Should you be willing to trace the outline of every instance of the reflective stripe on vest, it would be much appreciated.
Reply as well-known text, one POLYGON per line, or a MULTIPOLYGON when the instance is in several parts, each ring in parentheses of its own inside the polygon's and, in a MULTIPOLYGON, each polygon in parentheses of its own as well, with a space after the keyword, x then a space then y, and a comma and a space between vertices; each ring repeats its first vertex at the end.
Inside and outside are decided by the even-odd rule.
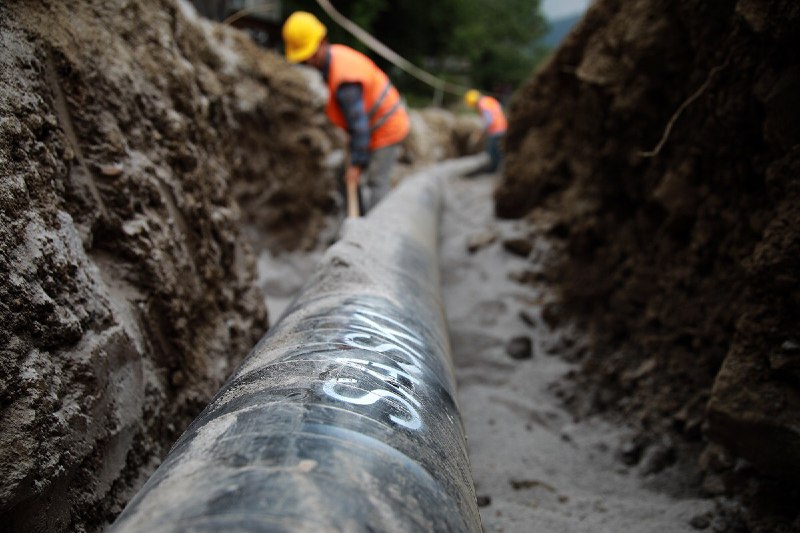
POLYGON ((402 108, 402 103, 398 100, 386 113, 377 120, 370 127, 370 132, 373 132, 377 130, 397 111, 402 108))
POLYGON ((507 120, 498 101, 492 97, 488 96, 482 96, 477 103, 478 110, 482 112, 486 111, 490 113, 492 119, 487 130, 488 135, 503 133, 507 130, 507 120))
POLYGON ((383 89, 377 100, 372 106, 367 113, 369 119, 372 119, 378 109, 380 105, 386 97, 392 87, 391 83, 388 79, 383 89))
POLYGON ((373 150, 401 142, 407 135, 410 124, 409 118, 401 102, 399 93, 386 76, 368 57, 346 46, 334 44, 330 46, 331 56, 328 78, 329 97, 326 112, 332 122, 343 129, 347 129, 347 123, 335 97, 338 87, 343 83, 357 83, 361 85, 364 102, 370 125, 370 149, 373 150))
POLYGON ((381 104, 389 92, 393 87, 390 81, 387 80, 386 84, 377 101, 373 105, 367 113, 370 124, 370 132, 372 133, 382 126, 391 116, 394 113, 402 106, 401 101, 398 99, 392 107, 376 120, 375 120, 373 124, 373 120, 381 104))

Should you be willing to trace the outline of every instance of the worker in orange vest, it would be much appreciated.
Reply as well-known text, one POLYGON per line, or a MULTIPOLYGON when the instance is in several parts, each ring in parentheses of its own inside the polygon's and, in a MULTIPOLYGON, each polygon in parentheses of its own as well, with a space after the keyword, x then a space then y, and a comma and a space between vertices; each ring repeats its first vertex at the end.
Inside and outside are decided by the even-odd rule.
POLYGON ((485 136, 486 140, 485 145, 485 150, 488 154, 490 159, 490 164, 488 168, 488 172, 496 172, 502 161, 502 140, 505 135, 507 128, 507 120, 500 104, 495 98, 485 95, 481 95, 479 91, 472 89, 465 93, 464 98, 465 103, 470 107, 474 108, 481 116, 483 123, 483 127, 480 133, 485 136))
MULTIPOLYGON (((365 193, 362 213, 374 207, 391 188, 391 173, 400 153, 400 144, 409 133, 410 121, 399 94, 386 75, 365 55, 347 46, 328 43, 326 27, 311 13, 298 11, 288 17, 282 29, 286 57, 289 62, 309 65, 320 71, 329 89, 326 113, 332 122, 349 133, 349 160, 344 179, 348 192, 357 190, 365 193)), ((348 193, 348 216, 357 216, 351 209, 353 203, 348 193)))

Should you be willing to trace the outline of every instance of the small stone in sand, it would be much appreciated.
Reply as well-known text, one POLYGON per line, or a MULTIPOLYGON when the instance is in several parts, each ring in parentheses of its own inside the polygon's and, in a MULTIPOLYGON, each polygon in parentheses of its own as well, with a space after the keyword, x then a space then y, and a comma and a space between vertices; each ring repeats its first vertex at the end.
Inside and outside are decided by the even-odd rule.
POLYGON ((532 244, 529 240, 522 238, 516 238, 512 239, 503 240, 503 246, 505 250, 515 255, 522 257, 528 257, 532 249, 532 244))
POLYGON ((467 243, 467 250, 471 254, 493 243, 497 239, 497 235, 491 230, 486 230, 482 232, 469 237, 467 243))
POLYGON ((702 514, 701 515, 697 515, 693 517, 690 521, 690 525, 694 528, 700 530, 708 528, 710 524, 709 518, 706 515, 702 514))
POLYGON ((478 495, 477 498, 477 505, 480 507, 485 507, 490 505, 492 500, 490 496, 488 495, 478 495))
POLYGON ((536 320, 529 312, 525 310, 521 310, 519 313, 519 317, 522 322, 531 327, 536 327, 536 320))
POLYGON ((532 358, 532 343, 530 337, 524 336, 511 338, 506 347, 506 352, 511 358, 519 360, 528 359, 532 358))

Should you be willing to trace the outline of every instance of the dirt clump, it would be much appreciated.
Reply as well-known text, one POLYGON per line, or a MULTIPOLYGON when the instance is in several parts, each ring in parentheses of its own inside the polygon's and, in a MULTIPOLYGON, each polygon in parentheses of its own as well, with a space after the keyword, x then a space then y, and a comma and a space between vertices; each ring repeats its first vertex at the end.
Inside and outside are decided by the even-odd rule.
POLYGON ((561 48, 515 96, 510 107, 506 175, 494 194, 498 216, 523 217, 544 228, 564 250, 544 275, 561 289, 550 314, 577 318, 590 330, 593 341, 569 398, 578 413, 604 411, 624 416, 652 443, 665 434, 677 439, 672 454, 693 458, 705 493, 741 496, 752 513, 740 518, 752 530, 785 529, 797 519, 796 501, 800 484, 800 330, 800 179, 800 5, 789 0, 668 3, 651 0, 595 2, 561 48), (731 460, 712 460, 728 453, 731 460))
POLYGON ((242 228, 251 225, 267 236, 268 244, 290 248, 309 246, 332 203, 335 188, 330 154, 341 148, 341 140, 326 122, 319 97, 308 90, 308 81, 279 57, 259 49, 240 32, 201 21, 187 3, 164 0, 93 2, 4 2, 0 7, 0 122, 0 319, 5 325, 0 336, 0 521, 6 531, 94 531, 111 519, 268 326, 263 296, 256 287, 255 256, 242 228))
POLYGON ((410 110, 411 129, 407 138, 403 143, 403 152, 400 162, 406 169, 406 173, 423 165, 449 159, 478 153, 482 147, 471 145, 469 136, 481 128, 480 118, 473 114, 460 114, 440 108, 427 108, 419 110, 410 110))

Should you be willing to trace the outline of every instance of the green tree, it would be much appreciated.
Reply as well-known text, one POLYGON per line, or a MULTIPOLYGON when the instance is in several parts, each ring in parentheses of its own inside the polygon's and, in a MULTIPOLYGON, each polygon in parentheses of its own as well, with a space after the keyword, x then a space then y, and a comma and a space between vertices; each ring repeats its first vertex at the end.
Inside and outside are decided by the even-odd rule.
MULTIPOLYGON (((336 9, 405 58, 440 77, 485 90, 504 92, 519 85, 544 57, 546 49, 537 43, 547 31, 547 25, 539 10, 540 0, 408 0, 393 2, 389 0, 338 0, 335 4, 336 9)), ((285 16, 298 8, 315 13, 328 27, 330 41, 347 44, 367 53, 386 71, 404 92, 417 92, 429 96, 433 90, 393 67, 373 53, 329 19, 314 0, 288 0, 283 3, 285 16)))
POLYGON ((547 53, 547 49, 538 42, 546 34, 548 26, 540 11, 540 0, 464 0, 459 14, 461 18, 455 30, 452 53, 468 59, 471 65, 470 78, 474 85, 485 90, 501 90, 505 86, 516 87, 526 79, 547 53))
MULTIPOLYGON (((374 25, 377 18, 391 7, 392 2, 388 0, 348 0, 332 2, 340 13, 371 34, 375 34, 374 25)), ((285 19, 291 13, 297 10, 304 10, 314 14, 328 27, 328 36, 331 42, 346 44, 366 53, 368 49, 356 39, 330 19, 315 0, 284 0, 282 4, 285 19)), ((375 55, 370 53, 371 58, 375 55)))

